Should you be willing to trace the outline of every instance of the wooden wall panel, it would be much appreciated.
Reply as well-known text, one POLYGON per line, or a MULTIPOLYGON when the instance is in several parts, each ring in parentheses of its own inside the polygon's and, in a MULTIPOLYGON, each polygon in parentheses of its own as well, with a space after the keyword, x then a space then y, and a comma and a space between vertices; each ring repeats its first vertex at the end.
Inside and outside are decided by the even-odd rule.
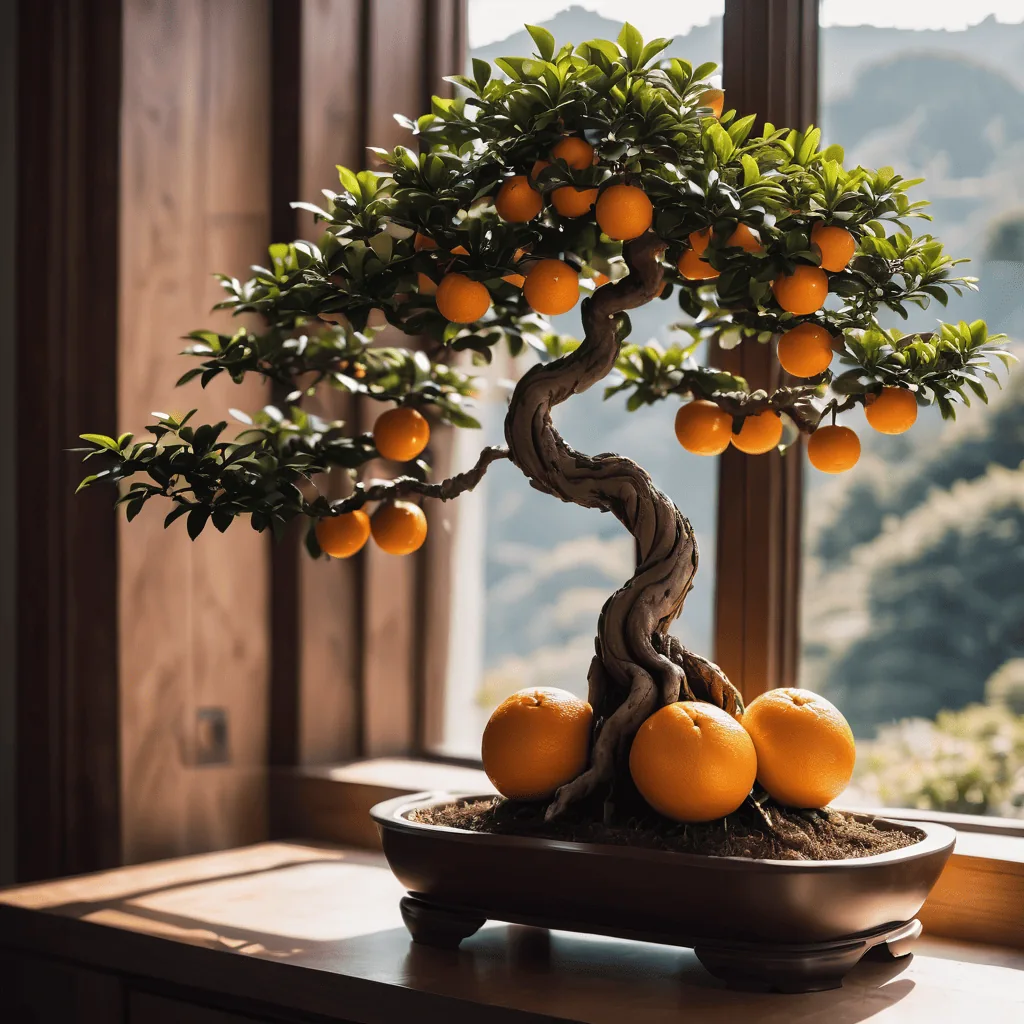
MULTIPOLYGON (((258 383, 212 385, 204 394, 194 382, 178 392, 172 385, 188 363, 177 354, 181 335, 193 327, 229 323, 225 315, 208 313, 219 292, 210 275, 215 269, 240 274, 264 252, 268 239, 268 9, 265 0, 126 0, 124 7, 124 100, 122 120, 121 273, 119 429, 141 431, 152 410, 200 409, 200 417, 223 418, 228 407, 259 408, 267 397, 258 383)), ((127 862, 252 842, 264 836, 268 635, 268 542, 239 521, 223 536, 210 529, 193 545, 179 523, 165 533, 161 521, 167 509, 154 506, 120 531, 120 586, 123 845, 127 862), (195 754, 197 708, 222 707, 227 712, 229 763, 197 766, 195 754)))

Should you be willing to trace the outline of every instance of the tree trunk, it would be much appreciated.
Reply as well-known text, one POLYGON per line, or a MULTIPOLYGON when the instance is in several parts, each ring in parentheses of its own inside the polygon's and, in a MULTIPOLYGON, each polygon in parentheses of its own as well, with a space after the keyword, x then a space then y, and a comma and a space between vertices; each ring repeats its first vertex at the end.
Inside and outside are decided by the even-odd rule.
POLYGON ((668 631, 692 586, 699 558, 691 525, 666 495, 656 488, 648 474, 633 461, 614 454, 587 456, 569 447, 552 424, 551 408, 602 380, 612 370, 630 326, 625 312, 657 298, 662 286, 661 254, 666 244, 649 233, 623 246, 629 277, 605 286, 582 304, 584 339, 578 350, 548 364, 535 365, 519 380, 504 424, 510 457, 536 488, 571 503, 612 513, 635 538, 637 567, 631 579, 607 600, 599 617, 594 657, 588 677, 589 697, 596 719, 589 767, 559 791, 546 813, 550 820, 571 804, 600 790, 608 799, 613 781, 627 771, 628 749, 638 728, 659 706, 683 699, 703 699, 735 712, 741 706, 738 694, 717 667, 686 650, 668 631))

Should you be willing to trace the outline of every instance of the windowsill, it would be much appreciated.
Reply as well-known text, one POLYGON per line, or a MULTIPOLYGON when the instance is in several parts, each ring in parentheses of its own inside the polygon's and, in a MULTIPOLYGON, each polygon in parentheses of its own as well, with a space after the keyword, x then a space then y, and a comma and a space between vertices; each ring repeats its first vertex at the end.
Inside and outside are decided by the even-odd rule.
MULTIPOLYGON (((425 791, 494 793, 487 776, 479 769, 414 758, 377 758, 341 765, 280 770, 271 777, 271 811, 274 835, 282 837, 301 837, 379 850, 379 838, 368 812, 375 803, 401 795, 425 791)), ((980 830, 965 830, 982 822, 957 822, 965 816, 935 815, 933 820, 943 821, 958 829, 956 850, 919 915, 929 935, 1024 949, 1024 835, 1005 834, 992 830, 1006 827, 1002 822, 980 830)), ((890 817, 922 820, 924 813, 884 811, 890 817)))
POLYGON ((835 991, 792 996, 729 991, 705 972, 689 949, 490 923, 463 944, 458 954, 411 944, 397 907, 403 888, 376 853, 298 843, 265 844, 31 885, 0 893, 0 944, 41 965, 56 959, 83 969, 82 978, 122 978, 139 1010, 152 998, 176 1007, 175 1020, 259 1020, 314 1016, 323 1021, 342 1018, 376 1024, 399 1020, 444 1020, 450 1024, 576 1020, 588 1024, 652 1024, 663 1020, 744 1021, 771 1024, 799 1020, 887 1021, 1012 1020, 1019 1011, 1024 953, 927 938, 915 945, 914 956, 895 963, 861 963, 835 991))

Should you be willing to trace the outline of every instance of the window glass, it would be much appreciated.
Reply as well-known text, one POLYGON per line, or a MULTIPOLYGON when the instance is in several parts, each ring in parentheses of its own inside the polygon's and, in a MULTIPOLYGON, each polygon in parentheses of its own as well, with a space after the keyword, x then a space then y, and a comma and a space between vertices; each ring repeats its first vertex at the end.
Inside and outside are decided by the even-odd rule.
MULTIPOLYGON (((516 468, 497 462, 474 493, 461 497, 456 511, 452 620, 444 709, 443 738, 438 753, 477 758, 481 733, 491 710, 512 691, 532 685, 558 686, 585 696, 598 615, 606 598, 633 574, 633 540, 613 517, 567 504, 533 490, 516 468)), ((669 401, 628 414, 622 396, 603 401, 603 384, 563 404, 555 412, 555 423, 571 445, 586 453, 614 451, 637 460, 692 521, 702 556, 695 586, 673 631, 693 650, 712 656, 718 460, 691 456, 677 444, 672 426, 677 404, 669 401)), ((531 53, 534 47, 522 23, 541 24, 552 32, 558 44, 617 36, 624 16, 622 5, 594 0, 589 3, 469 0, 470 56, 485 59, 531 53)), ((675 41, 664 56, 681 56, 695 64, 721 60, 721 14, 725 2, 676 4, 638 0, 626 14, 646 38, 674 35, 675 41)), ((514 366, 498 357, 488 372, 483 432, 460 431, 458 463, 469 464, 482 444, 501 443, 508 385, 529 363, 514 366)), ((631 341, 688 342, 687 335, 674 335, 669 326, 685 319, 674 297, 631 312, 631 341)), ((579 336, 578 309, 555 320, 556 330, 579 336)))
MULTIPOLYGON (((809 467, 805 473, 801 685, 824 693, 842 708, 858 737, 858 765, 853 786, 843 799, 848 804, 900 806, 1024 817, 1024 408, 1024 372, 1017 366, 987 407, 975 398, 951 423, 927 408, 909 433, 894 437, 873 432, 859 408, 842 420, 862 438, 863 456, 852 472, 830 478, 809 467)), ((1024 67, 1024 12, 1019 5, 826 3, 821 6, 821 121, 826 142, 844 145, 847 165, 892 166, 905 177, 926 177, 918 198, 929 198, 934 222, 912 221, 915 233, 934 231, 951 254, 972 260, 959 271, 979 278, 980 291, 912 314, 905 325, 894 314, 891 326, 926 331, 938 321, 986 319, 990 330, 1024 339, 1024 67)))

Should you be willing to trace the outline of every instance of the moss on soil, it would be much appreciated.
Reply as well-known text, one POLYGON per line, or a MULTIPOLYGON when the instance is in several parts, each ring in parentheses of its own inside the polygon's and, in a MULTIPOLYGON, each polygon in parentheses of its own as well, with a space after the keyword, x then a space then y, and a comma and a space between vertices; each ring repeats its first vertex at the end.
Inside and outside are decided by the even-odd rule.
POLYGON ((464 801, 414 812, 410 817, 416 821, 480 832, 664 850, 696 854, 782 860, 831 860, 863 857, 908 847, 924 837, 916 828, 906 832, 882 828, 837 810, 803 811, 786 808, 767 802, 762 807, 763 812, 750 800, 726 818, 706 823, 680 824, 652 813, 644 817, 634 817, 606 825, 579 811, 549 823, 543 820, 545 804, 512 802, 498 797, 473 801, 464 801))

